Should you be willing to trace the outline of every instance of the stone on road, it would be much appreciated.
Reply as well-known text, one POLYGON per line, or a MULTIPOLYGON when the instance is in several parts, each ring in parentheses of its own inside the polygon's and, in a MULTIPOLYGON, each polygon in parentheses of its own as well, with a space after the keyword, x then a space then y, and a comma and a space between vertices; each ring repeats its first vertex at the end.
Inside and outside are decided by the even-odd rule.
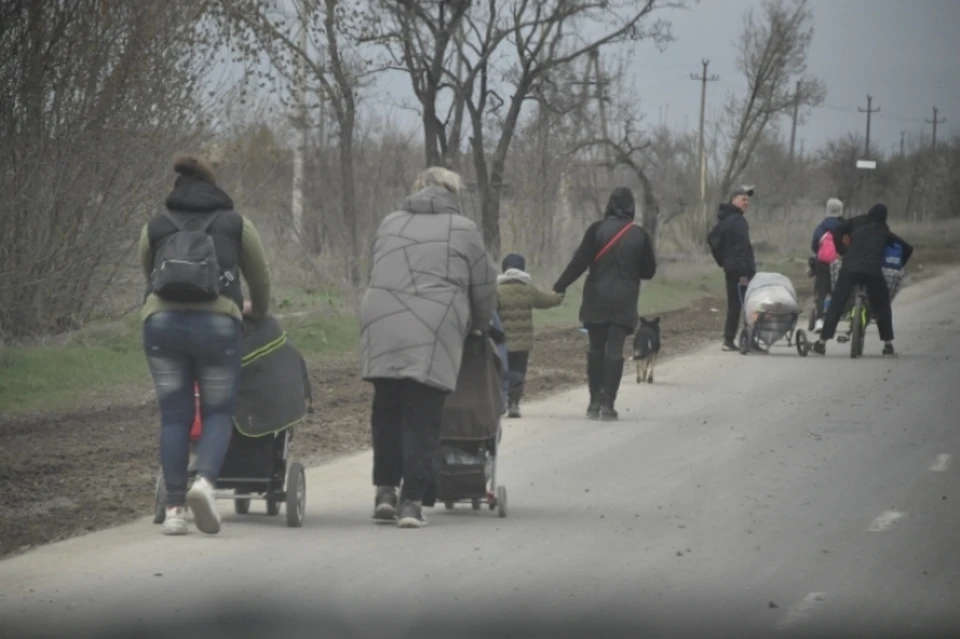
POLYGON ((57 629, 130 624, 129 636, 143 636, 156 623, 198 624, 191 614, 209 614, 204 625, 172 630, 176 636, 481 636, 480 629, 503 636, 602 633, 602 627, 629 629, 628 636, 789 636, 960 636, 960 515, 956 456, 960 450, 960 270, 904 289, 895 306, 898 359, 882 359, 875 327, 869 329, 864 358, 850 360, 847 347, 831 341, 827 357, 799 357, 787 346, 773 347, 770 357, 722 353, 718 344, 662 365, 654 385, 636 385, 628 375, 621 390, 619 423, 585 421, 586 392, 578 390, 526 406, 524 419, 506 422, 498 474, 510 492, 509 518, 487 511, 428 509, 429 527, 413 531, 372 524, 369 452, 309 470, 306 527, 292 530, 254 506, 248 517, 225 512, 221 534, 166 538, 147 520, 40 548, 0 563, 0 615, 4 628, 57 629), (264 632, 256 613, 272 614, 264 632), (450 632, 429 633, 443 623, 450 632))

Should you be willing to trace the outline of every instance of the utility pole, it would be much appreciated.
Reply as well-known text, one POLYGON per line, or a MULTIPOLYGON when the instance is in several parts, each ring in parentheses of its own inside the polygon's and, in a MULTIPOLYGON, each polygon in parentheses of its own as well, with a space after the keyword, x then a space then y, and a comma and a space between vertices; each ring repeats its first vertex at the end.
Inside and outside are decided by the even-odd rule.
MULTIPOLYGON (((594 49, 591 53, 595 85, 595 98, 597 102, 600 119, 601 133, 605 140, 609 140, 609 131, 605 103, 605 82, 603 78, 599 61, 599 51, 594 49)), ((606 162, 606 175, 608 188, 612 188, 614 175, 614 161, 609 144, 604 144, 604 155, 606 162)))
POLYGON ((879 107, 875 109, 871 109, 872 101, 872 96, 868 94, 867 97, 867 109, 865 110, 858 107, 859 112, 867 114, 866 127, 865 155, 865 159, 869 159, 870 153, 871 114, 881 111, 879 107))
POLYGON ((933 125, 932 138, 932 150, 935 151, 936 150, 937 130, 937 123, 941 124, 945 122, 945 118, 938 120, 937 116, 938 114, 938 109, 934 105, 933 110, 933 120, 925 120, 926 123, 933 125))
POLYGON ((792 117, 792 125, 789 150, 791 165, 791 169, 794 161, 794 154, 798 116, 800 100, 801 81, 797 81, 794 99, 794 105, 792 117))
POLYGON ((699 128, 699 140, 698 151, 700 191, 699 196, 699 207, 704 228, 707 228, 709 222, 707 214, 706 201, 706 172, 705 149, 705 114, 707 81, 719 81, 719 75, 708 76, 709 59, 702 59, 702 75, 690 74, 691 79, 702 82, 699 128))
POLYGON ((900 149, 899 154, 902 159, 904 155, 904 149, 905 131, 901 131, 900 134, 900 149))

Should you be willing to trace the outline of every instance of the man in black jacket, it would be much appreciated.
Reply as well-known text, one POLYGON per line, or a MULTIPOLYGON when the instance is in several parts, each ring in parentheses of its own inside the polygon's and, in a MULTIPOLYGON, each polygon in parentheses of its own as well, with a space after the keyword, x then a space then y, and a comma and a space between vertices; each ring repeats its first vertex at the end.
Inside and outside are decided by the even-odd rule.
POLYGON ((552 289, 561 294, 589 268, 584 288, 579 317, 589 336, 589 349, 587 353, 587 370, 590 398, 587 415, 591 419, 616 420, 618 415, 614 405, 623 374, 623 349, 626 337, 634 332, 638 322, 638 302, 641 280, 651 280, 656 272, 656 262, 651 240, 645 230, 634 224, 635 202, 631 189, 620 187, 613 190, 609 198, 604 219, 590 225, 569 264, 552 289))
MULTIPOLYGON (((752 188, 742 187, 733 192, 728 202, 720 205, 717 215, 718 222, 708 236, 707 240, 716 261, 724 270, 726 283, 727 313, 723 341, 723 351, 738 351, 735 340, 742 312, 742 299, 750 280, 756 275, 756 264, 745 213, 754 193, 752 188)), ((755 350, 760 350, 756 343, 750 346, 755 350)))
POLYGON ((892 343, 894 338, 890 295, 882 270, 886 247, 899 242, 903 251, 902 265, 906 264, 913 252, 913 247, 890 230, 887 224, 888 210, 884 204, 878 203, 873 206, 865 216, 859 216, 850 220, 836 231, 841 240, 837 245, 838 250, 844 257, 820 338, 813 344, 813 352, 821 355, 825 354, 825 342, 833 337, 842 314, 846 309, 847 302, 856 285, 861 284, 865 287, 873 317, 875 317, 880 337, 884 342, 883 355, 890 356, 896 354, 892 343), (845 235, 849 235, 849 248, 842 239, 845 235))

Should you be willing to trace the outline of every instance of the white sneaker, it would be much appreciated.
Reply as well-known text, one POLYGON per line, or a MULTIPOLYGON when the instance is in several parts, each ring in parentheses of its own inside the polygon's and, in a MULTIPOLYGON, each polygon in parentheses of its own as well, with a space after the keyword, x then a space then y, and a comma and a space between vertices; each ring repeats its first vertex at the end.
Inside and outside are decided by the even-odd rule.
POLYGON ((824 323, 824 319, 819 319, 815 321, 814 333, 818 334, 822 331, 824 323))
POLYGON ((200 531, 209 534, 216 534, 220 531, 221 517, 216 505, 214 490, 208 480, 199 476, 193 483, 186 496, 187 503, 194 516, 195 524, 200 531))
POLYGON ((161 532, 165 535, 184 535, 188 532, 185 508, 182 506, 166 507, 166 513, 161 532))

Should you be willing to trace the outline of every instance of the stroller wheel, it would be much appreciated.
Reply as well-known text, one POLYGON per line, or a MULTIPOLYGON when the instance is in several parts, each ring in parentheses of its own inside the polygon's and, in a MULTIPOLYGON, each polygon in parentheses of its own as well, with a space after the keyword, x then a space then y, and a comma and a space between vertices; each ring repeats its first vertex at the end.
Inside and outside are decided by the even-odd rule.
POLYGON ((504 519, 507 515, 507 489, 503 486, 499 486, 497 489, 497 502, 498 516, 504 519))
POLYGON ((481 506, 480 500, 476 498, 474 498, 471 503, 473 511, 474 510, 480 510, 481 506))
POLYGON ((739 338, 739 350, 742 355, 747 355, 750 349, 752 338, 751 332, 748 328, 744 328, 741 332, 739 338))
MULTIPOLYGON (((238 498, 234 500, 234 509, 236 514, 241 515, 245 515, 249 513, 250 507, 250 500, 246 499, 238 498)), ((245 489, 236 489, 234 492, 235 496, 249 495, 249 491, 245 489)))
POLYGON ((798 353, 801 357, 805 357, 809 354, 811 347, 805 332, 799 329, 796 333, 796 348, 798 353))
POLYGON ((280 502, 273 498, 268 497, 266 500, 267 515, 271 516, 275 516, 279 514, 280 506, 280 502))
POLYGON ((285 489, 286 519, 288 527, 302 527, 305 519, 306 489, 304 466, 297 462, 293 462, 289 467, 285 489))
POLYGON ((166 495, 164 479, 162 473, 157 480, 155 491, 155 507, 153 521, 154 524, 161 524, 165 522, 166 509, 165 505, 166 495))

